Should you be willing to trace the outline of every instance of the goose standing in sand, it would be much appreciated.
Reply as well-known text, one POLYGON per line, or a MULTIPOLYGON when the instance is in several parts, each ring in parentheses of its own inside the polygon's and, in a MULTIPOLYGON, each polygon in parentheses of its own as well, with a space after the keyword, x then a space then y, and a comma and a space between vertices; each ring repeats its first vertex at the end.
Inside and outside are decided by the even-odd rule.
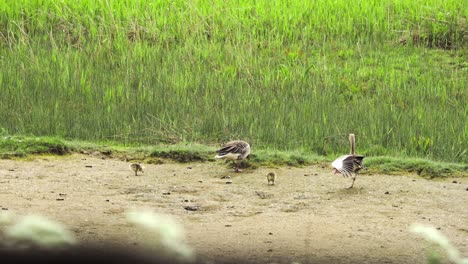
POLYGON ((345 177, 352 176, 352 184, 349 188, 353 188, 354 183, 358 172, 363 168, 363 162, 364 156, 355 154, 355 134, 349 134, 349 139, 351 147, 350 155, 344 155, 338 158, 332 162, 333 170, 333 174, 341 173, 345 177))
POLYGON ((241 161, 247 157, 250 153, 250 146, 247 142, 238 140, 234 141, 231 141, 225 144, 221 149, 217 150, 217 154, 214 158, 233 160, 234 163, 238 163, 236 165, 235 171, 240 173, 239 165, 240 167, 240 161, 241 161))

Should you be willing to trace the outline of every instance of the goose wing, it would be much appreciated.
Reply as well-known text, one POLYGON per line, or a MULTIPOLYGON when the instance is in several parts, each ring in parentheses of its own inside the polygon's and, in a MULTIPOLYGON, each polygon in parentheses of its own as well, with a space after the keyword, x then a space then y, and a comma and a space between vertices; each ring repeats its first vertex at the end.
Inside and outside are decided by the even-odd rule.
POLYGON ((347 157, 343 159, 341 168, 336 168, 345 176, 351 176, 351 175, 354 170, 354 158, 352 155, 345 156, 347 157))
POLYGON ((355 155, 353 161, 355 168, 354 167, 354 172, 357 173, 363 168, 363 162, 364 156, 360 155, 355 155))
POLYGON ((358 171, 362 168, 362 164, 364 157, 365 156, 357 155, 344 155, 332 162, 332 166, 336 169, 342 174, 347 177, 352 175, 353 172, 357 172, 358 171))
POLYGON ((247 142, 241 141, 231 141, 227 143, 220 149, 217 152, 219 156, 223 156, 229 154, 239 154, 243 156, 244 156, 250 152, 250 146, 247 142))
POLYGON ((363 166, 363 162, 364 156, 360 155, 354 155, 353 163, 359 167, 360 169, 363 166))

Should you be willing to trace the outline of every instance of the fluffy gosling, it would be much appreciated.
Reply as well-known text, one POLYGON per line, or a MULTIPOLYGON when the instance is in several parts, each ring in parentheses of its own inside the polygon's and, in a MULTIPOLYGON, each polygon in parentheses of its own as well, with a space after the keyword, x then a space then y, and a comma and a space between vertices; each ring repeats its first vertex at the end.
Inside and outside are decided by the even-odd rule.
POLYGON ((144 173, 143 168, 143 166, 137 163, 134 163, 130 164, 130 166, 131 170, 135 172, 135 176, 138 176, 138 172, 144 173))
POLYGON ((274 172, 269 172, 267 175, 268 185, 275 185, 276 175, 276 173, 274 172))

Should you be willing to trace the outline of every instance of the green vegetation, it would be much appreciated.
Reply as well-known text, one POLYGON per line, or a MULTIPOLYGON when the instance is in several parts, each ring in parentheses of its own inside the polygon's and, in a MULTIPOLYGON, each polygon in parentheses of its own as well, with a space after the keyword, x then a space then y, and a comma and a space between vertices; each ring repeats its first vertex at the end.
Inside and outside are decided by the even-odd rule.
MULTIPOLYGON (((468 10, 461 0, 377 1, 338 0, 334 1, 223 1, 219 0, 129 1, 86 0, 80 1, 18 0, 0 2, 0 130, 3 134, 49 136, 92 141, 116 141, 125 144, 137 143, 146 144, 188 142, 212 144, 233 139, 245 139, 252 143, 254 150, 271 149, 314 156, 330 156, 348 152, 347 133, 357 133, 357 152, 369 156, 387 156, 423 158, 448 162, 468 163, 468 111, 467 104, 468 70, 468 10)), ((299 164, 308 162, 297 156, 290 161, 299 164)), ((153 155, 175 155, 165 151, 153 155)))
POLYGON ((63 155, 69 153, 72 149, 66 143, 61 140, 57 138, 45 137, 41 138, 25 137, 14 137, 6 136, 0 139, 0 157, 22 157, 28 154, 50 154, 63 155))
POLYGON ((423 159, 407 158, 399 158, 378 156, 380 157, 369 157, 365 159, 366 166, 370 168, 370 171, 391 174, 391 173, 414 172, 423 177, 433 178, 451 175, 468 176, 468 164, 464 164, 437 162, 423 159))
MULTIPOLYGON (((138 145, 125 146, 116 142, 108 142, 100 144, 78 141, 69 141, 57 138, 44 137, 4 136, 0 138, 0 158, 18 158, 27 157, 31 154, 43 154, 64 155, 74 153, 82 153, 124 159, 130 161, 134 160, 152 164, 160 164, 170 160, 183 163, 192 162, 215 162, 214 158, 216 147, 192 143, 182 142, 172 145, 162 144, 150 146, 138 145)), ((389 174, 414 173, 427 178, 435 178, 451 176, 468 177, 468 164, 429 161, 425 159, 378 156, 376 157, 369 157, 365 159, 366 170, 360 172, 364 174, 384 173, 389 174)), ((291 166, 299 167, 310 165, 330 166, 330 162, 337 157, 331 156, 326 157, 303 152, 291 151, 281 151, 269 149, 260 149, 251 154, 249 159, 243 161, 240 167, 254 169, 260 167, 291 166)))

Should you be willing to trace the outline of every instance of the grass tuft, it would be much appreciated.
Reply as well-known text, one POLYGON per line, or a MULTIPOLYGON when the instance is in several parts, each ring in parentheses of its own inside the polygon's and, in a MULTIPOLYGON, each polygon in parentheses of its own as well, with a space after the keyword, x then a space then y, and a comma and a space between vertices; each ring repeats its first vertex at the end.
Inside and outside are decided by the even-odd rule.
POLYGON ((170 159, 175 161, 184 163, 191 162, 206 161, 210 160, 210 158, 207 153, 202 153, 198 151, 183 150, 175 151, 176 150, 166 151, 156 150, 150 153, 150 157, 157 157, 170 159))
POLYGON ((365 159, 365 162, 370 171, 375 171, 388 174, 404 173, 405 172, 416 173, 420 176, 427 178, 435 178, 459 175, 467 175, 468 171, 468 165, 464 164, 450 163, 439 162, 422 159, 408 158, 400 158, 380 156, 381 157, 369 157, 365 159))
POLYGON ((43 137, 39 138, 35 137, 11 136, 4 136, 0 138, 0 147, 1 153, 3 157, 13 156, 20 157, 24 156, 27 154, 46 154, 63 155, 71 153, 72 149, 67 143, 62 140, 58 138, 50 137, 43 137))
MULTIPOLYGON (((123 146, 113 142, 102 144, 78 141, 68 141, 57 138, 45 138, 14 136, 5 136, 0 139, 0 158, 24 157, 28 155, 45 154, 63 155, 73 153, 97 154, 115 158, 123 158, 127 160, 138 160, 150 163, 161 164, 163 160, 154 160, 154 158, 166 159, 182 163, 195 162, 214 162, 216 147, 199 144, 189 143, 181 143, 169 145, 163 145, 147 146, 143 145, 123 146)), ((433 161, 426 159, 408 158, 400 158, 384 156, 371 156, 365 158, 364 163, 368 170, 361 173, 380 173, 389 174, 416 173, 422 177, 431 178, 454 176, 468 177, 468 165, 459 163, 450 163, 433 161)), ((268 167, 285 166, 300 167, 313 165, 330 166, 330 162, 337 156, 319 156, 297 151, 283 151, 267 149, 255 149, 248 159, 241 161, 240 168, 255 169, 261 167, 268 167)))

